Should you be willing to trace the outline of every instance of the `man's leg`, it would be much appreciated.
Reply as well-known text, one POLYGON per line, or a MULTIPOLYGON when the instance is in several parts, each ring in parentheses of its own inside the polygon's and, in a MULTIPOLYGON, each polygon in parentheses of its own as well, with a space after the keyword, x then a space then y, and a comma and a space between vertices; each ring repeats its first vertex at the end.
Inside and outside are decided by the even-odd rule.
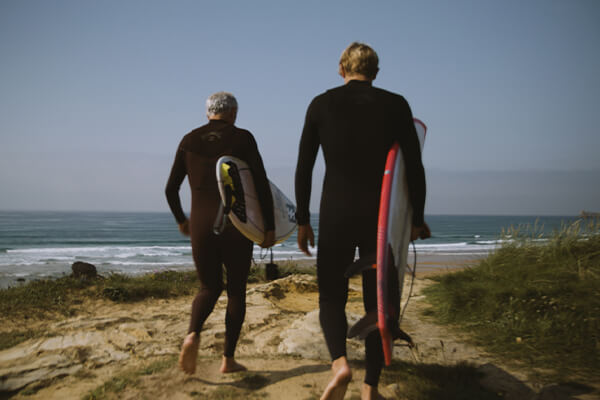
MULTIPOLYGON (((362 394, 362 399, 377 399, 378 394, 377 389, 384 360, 383 354, 381 337, 378 328, 367 336, 365 340, 365 367, 366 371, 363 385, 362 394)), ((363 300, 365 312, 377 312, 376 270, 372 269, 363 272, 362 278, 363 288, 363 300)))
MULTIPOLYGON (((381 337, 378 328, 367 336, 365 340, 365 368, 366 372, 362 388, 361 397, 364 400, 382 399, 378 392, 378 384, 384 361, 381 337)), ((374 268, 362 272, 363 305, 366 313, 373 312, 377 312, 377 272, 374 268)), ((360 244, 359 253, 361 257, 367 256, 377 251, 376 235, 376 227, 373 223, 375 217, 363 222, 361 233, 366 234, 363 236, 360 244)), ((390 291, 394 292, 393 283, 390 291)))
POLYGON ((346 355, 333 360, 332 367, 333 377, 324 391, 320 399, 321 400, 343 400, 344 397, 347 390, 348 385, 352 379, 352 374, 346 355))
POLYGON ((351 264, 354 258, 355 247, 350 238, 345 238, 347 232, 339 224, 327 224, 327 220, 322 216, 319 232, 319 238, 317 260, 317 274, 319 290, 320 322, 332 360, 332 369, 334 376, 326 388, 321 398, 322 400, 343 399, 352 375, 346 356, 346 346, 347 324, 345 309, 348 293, 348 281, 344 275, 346 267, 351 264))
POLYGON ((242 235, 235 228, 231 226, 223 232, 220 244, 221 250, 226 268, 227 276, 227 294, 228 298, 225 323, 226 328, 223 359, 220 371, 226 373, 246 370, 246 367, 236 362, 234 356, 237 343, 239 338, 246 312, 246 290, 248 275, 251 263, 253 243, 242 235))
POLYGON ((196 367, 196 363, 201 331, 204 323, 213 310, 222 290, 222 268, 220 258, 215 247, 214 238, 209 235, 201 236, 192 234, 192 247, 194 260, 200 284, 200 289, 193 302, 190 323, 187 335, 183 343, 179 359, 180 368, 185 372, 189 374, 194 374, 196 367))

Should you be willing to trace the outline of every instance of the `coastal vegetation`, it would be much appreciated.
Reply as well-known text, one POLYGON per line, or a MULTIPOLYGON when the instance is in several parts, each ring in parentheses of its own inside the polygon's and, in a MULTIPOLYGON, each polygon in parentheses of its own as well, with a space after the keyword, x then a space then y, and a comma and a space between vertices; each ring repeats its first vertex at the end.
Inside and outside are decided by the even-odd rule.
POLYGON ((441 275, 433 278, 437 283, 427 288, 425 292, 432 307, 426 312, 439 321, 467 332, 477 344, 506 361, 515 361, 545 375, 550 370, 563 377, 573 375, 597 377, 600 365, 600 224, 580 221, 556 231, 549 237, 543 236, 541 228, 536 226, 511 228, 503 233, 501 247, 477 266, 454 273, 441 275))
POLYGON ((9 318, 15 319, 24 316, 34 319, 39 318, 45 318, 53 314, 60 314, 64 316, 74 315, 83 301, 92 298, 103 298, 119 302, 127 302, 138 301, 150 298, 167 298, 192 293, 196 285, 194 272, 189 271, 183 272, 165 271, 137 276, 128 276, 120 274, 113 274, 95 279, 83 279, 66 276, 54 279, 35 280, 22 285, 0 290, 0 313, 9 318))
MULTIPOLYGON (((21 285, 0 290, 0 314, 11 317, 26 315, 31 318, 37 316, 44 317, 51 313, 59 313, 65 315, 71 315, 76 312, 76 307, 86 298, 103 298, 118 302, 130 302, 141 301, 151 298, 169 298, 192 294, 197 290, 198 282, 195 270, 183 271, 174 271, 170 270, 133 276, 121 274, 113 274, 95 279, 80 279, 69 275, 54 279, 35 280, 21 285)), ((288 260, 279 264, 279 277, 284 277, 296 273, 314 273, 314 268, 306 267, 301 268, 295 263, 288 260)), ((252 283, 258 283, 266 281, 263 265, 253 265, 250 270, 248 281, 252 283)))

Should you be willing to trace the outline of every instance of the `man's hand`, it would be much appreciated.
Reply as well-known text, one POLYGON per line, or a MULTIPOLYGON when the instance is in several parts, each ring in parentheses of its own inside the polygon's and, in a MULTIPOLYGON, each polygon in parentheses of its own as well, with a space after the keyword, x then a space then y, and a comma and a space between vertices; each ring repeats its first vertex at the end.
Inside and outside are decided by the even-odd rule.
POLYGON ((417 238, 424 239, 431 237, 431 232, 427 224, 425 223, 421 226, 412 226, 411 235, 411 241, 413 241, 417 239, 417 238))
POLYGON ((304 225, 298 225, 298 231, 297 240, 299 249, 308 256, 312 256, 308 248, 308 242, 310 242, 310 246, 314 248, 314 234, 312 228, 310 224, 304 225))
POLYGON ((263 242, 258 245, 263 248, 267 248, 272 247, 275 243, 275 234, 274 230, 270 230, 266 232, 265 233, 265 234, 263 242))
POLYGON ((190 236, 189 219, 186 219, 183 223, 179 224, 178 223, 179 229, 179 230, 182 234, 186 236, 190 236))

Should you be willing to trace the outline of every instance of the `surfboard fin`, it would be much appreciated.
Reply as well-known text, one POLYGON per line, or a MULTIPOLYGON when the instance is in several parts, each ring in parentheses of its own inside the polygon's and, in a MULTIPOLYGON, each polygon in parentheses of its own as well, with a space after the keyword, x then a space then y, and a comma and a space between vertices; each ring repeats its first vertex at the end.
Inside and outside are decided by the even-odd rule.
POLYGON ((346 268, 345 277, 349 278, 368 269, 373 268, 373 266, 376 262, 376 253, 372 253, 355 261, 346 268))
POLYGON ((378 318, 376 309, 373 311, 369 312, 364 316, 349 329, 347 336, 350 338, 357 337, 364 340, 369 334, 377 329, 377 322, 378 318))
POLYGON ((393 330, 392 334, 393 340, 395 340, 399 339, 404 341, 407 342, 408 346, 410 347, 414 347, 414 343, 410 335, 408 334, 399 327, 397 327, 393 330))
MULTIPOLYGON (((348 338, 358 337, 359 339, 363 340, 372 332, 378 329, 377 323, 378 321, 377 311, 375 310, 369 312, 364 316, 350 328, 347 334, 348 338)), ((392 339, 395 340, 399 339, 407 342, 409 347, 413 347, 414 343, 410 335, 408 334, 399 327, 397 321, 388 321, 391 328, 392 339)))

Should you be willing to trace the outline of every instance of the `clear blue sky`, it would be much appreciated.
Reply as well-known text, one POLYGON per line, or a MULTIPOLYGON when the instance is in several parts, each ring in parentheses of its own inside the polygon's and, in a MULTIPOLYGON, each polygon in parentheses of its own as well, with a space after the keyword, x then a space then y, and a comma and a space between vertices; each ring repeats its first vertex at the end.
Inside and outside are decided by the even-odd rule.
MULTIPOLYGON (((403 94, 429 129, 423 156, 428 178, 427 214, 574 214, 583 209, 600 210, 600 2, 595 0, 463 1, 378 1, 374 2, 268 1, 39 1, 1 0, 0 13, 0 209, 120 210, 167 211, 163 190, 177 144, 185 133, 205 122, 204 103, 207 96, 222 89, 235 93, 240 105, 237 124, 254 132, 271 178, 292 197, 297 146, 307 105, 315 95, 342 83, 336 69, 341 51, 353 40, 371 44, 380 56, 380 73, 374 85, 403 94)), ((317 211, 319 187, 316 183, 312 211, 317 211)))

